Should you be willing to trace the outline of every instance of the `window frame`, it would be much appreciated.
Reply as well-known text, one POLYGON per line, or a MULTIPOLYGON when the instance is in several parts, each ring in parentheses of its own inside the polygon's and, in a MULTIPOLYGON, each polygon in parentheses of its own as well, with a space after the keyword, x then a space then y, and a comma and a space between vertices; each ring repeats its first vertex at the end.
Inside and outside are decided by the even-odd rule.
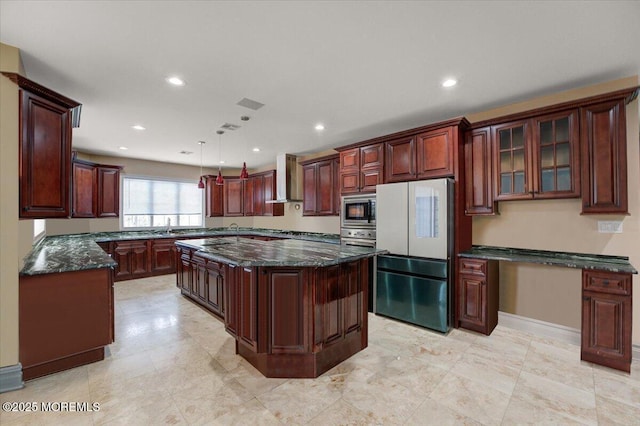
MULTIPOLYGON (((120 202, 119 227, 120 231, 152 231, 167 230, 166 226, 132 227, 124 227, 124 218, 125 214, 124 209, 124 199, 125 187, 124 183, 125 179, 142 179, 158 181, 193 184, 196 188, 199 181, 185 178, 176 178, 157 176, 141 175, 125 174, 121 173, 120 180, 120 202)), ((201 225, 199 226, 190 225, 186 226, 179 226, 172 224, 169 228, 173 230, 178 229, 183 229, 206 228, 205 201, 205 191, 200 189, 201 193, 201 209, 200 214, 202 218, 201 225)))

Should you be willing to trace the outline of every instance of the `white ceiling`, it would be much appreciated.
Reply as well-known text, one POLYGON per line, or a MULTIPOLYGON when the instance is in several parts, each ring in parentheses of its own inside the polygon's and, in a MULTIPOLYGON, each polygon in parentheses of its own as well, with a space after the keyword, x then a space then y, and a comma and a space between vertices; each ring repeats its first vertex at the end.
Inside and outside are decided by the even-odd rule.
POLYGON ((231 167, 246 161, 250 168, 275 162, 276 153, 311 153, 549 93, 628 76, 640 74, 640 2, 503 2, 415 2, 393 1, 371 2, 251 1, 245 2, 169 1, 0 1, 0 41, 20 48, 28 78, 83 103, 81 127, 74 130, 73 148, 88 152, 195 165, 200 165, 198 140, 204 140, 204 165, 218 165, 218 128, 226 122, 243 126, 222 136, 222 156, 231 167), (235 105, 244 97, 266 104, 256 111, 235 105), (187 83, 183 88, 169 86, 164 79, 173 75, 181 76, 187 83), (460 80, 455 88, 442 89, 441 82, 450 76, 460 80), (313 129, 318 121, 327 127, 322 133, 313 129), (133 131, 133 124, 143 124, 147 131, 133 131), (240 120, 242 114, 252 117, 247 123, 240 120), (193 155, 178 154, 182 150, 193 151, 193 155))

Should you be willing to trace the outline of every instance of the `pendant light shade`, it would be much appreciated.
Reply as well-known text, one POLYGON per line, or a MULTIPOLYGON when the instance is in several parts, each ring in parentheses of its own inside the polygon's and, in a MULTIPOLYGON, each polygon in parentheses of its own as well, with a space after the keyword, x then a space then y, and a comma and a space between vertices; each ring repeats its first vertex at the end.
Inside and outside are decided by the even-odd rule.
POLYGON ((240 179, 245 180, 246 180, 250 177, 249 176, 246 166, 246 162, 243 162, 243 165, 240 176, 240 179))
MULTIPOLYGON (((218 174, 216 179, 215 182, 216 185, 224 185, 224 178, 223 178, 221 170, 221 166, 219 166, 218 174)), ((219 136, 219 160, 220 164, 222 162, 221 151, 221 135, 225 132, 222 130, 218 130, 217 133, 219 136)))
POLYGON ((201 153, 200 158, 200 176, 198 184, 198 188, 200 189, 204 189, 205 185, 203 179, 203 145, 207 142, 203 141, 197 141, 200 146, 201 153))
MULTIPOLYGON (((246 162, 243 162, 243 166, 239 177, 240 177, 241 180, 245 180, 249 179, 249 176, 246 165, 246 162)), ((241 116, 240 119, 245 122, 249 121, 250 117, 248 116, 241 116)))

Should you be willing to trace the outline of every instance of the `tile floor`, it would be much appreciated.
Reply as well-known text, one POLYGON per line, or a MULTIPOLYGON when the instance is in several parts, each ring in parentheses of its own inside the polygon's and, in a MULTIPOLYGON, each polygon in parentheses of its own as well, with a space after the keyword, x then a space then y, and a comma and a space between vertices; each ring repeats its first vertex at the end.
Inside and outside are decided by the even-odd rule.
POLYGON ((37 424, 91 425, 112 424, 130 425, 157 424, 300 424, 323 425, 354 424, 390 425, 597 424, 640 424, 640 363, 635 362, 630 375, 579 361, 579 347, 527 334, 500 326, 488 337, 456 329, 444 336, 370 314, 369 347, 316 379, 266 379, 234 352, 234 342, 225 332, 222 323, 180 295, 172 275, 116 283, 116 343, 110 346, 108 357, 103 361, 28 382, 24 389, 0 395, 0 401, 60 401, 98 402, 101 410, 87 413, 0 413, 2 425, 37 424))

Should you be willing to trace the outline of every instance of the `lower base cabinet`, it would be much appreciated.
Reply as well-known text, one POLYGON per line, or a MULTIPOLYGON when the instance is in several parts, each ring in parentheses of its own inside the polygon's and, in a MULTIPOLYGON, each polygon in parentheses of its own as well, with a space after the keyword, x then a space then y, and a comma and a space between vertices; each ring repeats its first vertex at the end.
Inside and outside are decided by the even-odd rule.
POLYGON ((104 359, 104 347, 114 342, 114 315, 113 270, 109 268, 96 269, 29 276, 20 276, 19 286, 19 359, 23 369, 23 379, 28 380, 104 359))
POLYGON ((581 359, 587 361, 624 371, 629 372, 632 358, 632 279, 630 274, 588 270, 583 270, 582 277, 582 304, 581 359))
POLYGON ((226 331, 236 339, 236 351, 267 377, 314 378, 367 347, 367 309, 369 272, 371 259, 365 259, 324 267, 245 267, 202 259, 186 247, 178 245, 178 261, 177 286, 183 294, 223 318, 226 331), (192 272, 201 270, 204 260, 205 300, 192 280, 201 280, 202 274, 192 272))
POLYGON ((206 308, 219 317, 223 318, 224 312, 224 306, 223 302, 224 292, 224 277, 226 273, 224 264, 207 259, 196 254, 194 250, 178 246, 176 253, 176 263, 177 267, 176 276, 176 285, 180 289, 182 294, 190 298, 197 303, 206 308))
POLYGON ((498 317, 499 286, 498 279, 498 262, 494 260, 461 258, 458 288, 459 300, 458 310, 460 327, 489 335, 497 325, 498 317))

